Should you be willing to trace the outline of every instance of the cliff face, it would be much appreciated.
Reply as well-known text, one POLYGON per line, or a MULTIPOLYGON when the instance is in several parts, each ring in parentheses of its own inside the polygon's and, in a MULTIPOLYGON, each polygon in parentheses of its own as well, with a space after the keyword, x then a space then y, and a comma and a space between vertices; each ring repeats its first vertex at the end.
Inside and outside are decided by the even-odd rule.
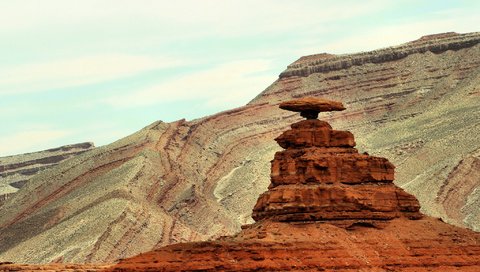
POLYGON ((314 55, 301 58, 292 64, 288 66, 288 69, 280 74, 280 78, 286 78, 296 76, 308 77, 309 75, 317 73, 326 73, 348 69, 354 66, 361 66, 367 64, 383 63, 387 62, 400 60, 409 56, 416 54, 432 53, 436 54, 440 54, 450 50, 456 51, 474 46, 480 42, 480 38, 477 33, 458 35, 455 33, 451 32, 442 34, 425 36, 415 41, 402 45, 389 48, 372 51, 353 54, 346 56, 339 56, 324 54, 314 55))
POLYGON ((360 54, 339 56, 319 55, 301 58, 283 73, 280 78, 246 106, 189 122, 182 120, 168 124, 157 122, 132 135, 107 146, 91 150, 33 177, 31 182, 5 203, 0 213, 0 248, 0 260, 23 262, 48 262, 54 260, 80 262, 103 262, 134 255, 159 246, 177 242, 199 240, 237 232, 242 224, 252 222, 251 212, 257 198, 269 185, 269 161, 280 148, 273 140, 292 123, 299 120, 298 115, 278 110, 277 104, 294 97, 319 96, 344 101, 348 110, 326 118, 338 130, 351 130, 356 136, 359 151, 368 150, 372 155, 386 157, 397 166, 395 183, 418 198, 425 214, 443 217, 446 221, 478 230, 479 200, 476 159, 478 160, 480 121, 480 33, 454 34, 427 37, 402 46, 360 54), (462 182, 465 176, 474 177, 467 182, 462 182))
POLYGON ((0 157, 0 206, 10 197, 27 183, 29 179, 40 171, 50 168, 58 164, 64 160, 82 153, 95 147, 92 143, 80 143, 78 144, 68 145, 42 151, 18 155, 4 157, 0 157))

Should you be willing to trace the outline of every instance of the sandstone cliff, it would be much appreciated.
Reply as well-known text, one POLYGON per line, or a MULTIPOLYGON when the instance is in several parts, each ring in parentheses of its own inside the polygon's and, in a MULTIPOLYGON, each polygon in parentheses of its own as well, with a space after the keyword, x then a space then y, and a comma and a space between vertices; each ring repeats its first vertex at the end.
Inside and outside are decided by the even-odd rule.
POLYGON ((431 36, 397 47, 353 55, 317 55, 302 58, 281 74, 280 78, 246 106, 189 122, 182 120, 171 123, 158 122, 110 145, 91 150, 41 173, 4 204, 0 213, 0 259, 19 262, 47 262, 55 260, 81 262, 108 262, 176 242, 200 240, 237 232, 242 224, 251 222, 251 212, 259 194, 268 189, 270 168, 268 162, 279 149, 273 139, 291 123, 300 119, 298 115, 280 111, 276 104, 293 97, 320 96, 344 101, 348 109, 327 119, 336 129, 349 130, 356 134, 360 152, 367 150, 373 155, 386 157, 397 166, 395 182, 418 198, 426 214, 443 217, 445 221, 479 230, 479 213, 478 166, 480 119, 480 33, 431 36))

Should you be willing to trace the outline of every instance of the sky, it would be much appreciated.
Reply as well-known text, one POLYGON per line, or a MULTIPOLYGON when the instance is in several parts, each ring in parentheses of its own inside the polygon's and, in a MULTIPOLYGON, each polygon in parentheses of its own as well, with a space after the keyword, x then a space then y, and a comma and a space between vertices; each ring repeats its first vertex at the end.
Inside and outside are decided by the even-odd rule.
POLYGON ((89 141, 101 146, 122 138, 158 120, 169 122, 184 118, 190 120, 244 105, 270 85, 287 66, 302 56, 326 52, 340 54, 371 50, 396 45, 420 38, 425 35, 452 31, 460 33, 480 31, 480 1, 365 0, 361 1, 281 0, 178 0, 174 1, 120 0, 0 0, 0 157, 89 141))

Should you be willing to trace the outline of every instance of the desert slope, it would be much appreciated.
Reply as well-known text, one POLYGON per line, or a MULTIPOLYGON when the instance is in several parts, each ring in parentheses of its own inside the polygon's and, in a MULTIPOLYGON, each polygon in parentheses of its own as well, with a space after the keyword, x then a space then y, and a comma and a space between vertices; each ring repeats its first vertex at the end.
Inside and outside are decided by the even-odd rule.
POLYGON ((94 148, 94 144, 89 142, 72 144, 46 150, 18 155, 0 157, 0 207, 6 199, 10 197, 28 182, 31 177, 41 171, 52 167, 64 160, 72 157, 94 148))
POLYGON ((93 149, 37 175, 2 206, 0 216, 0 260, 36 263, 56 260, 74 262, 108 262, 175 242, 199 240, 237 232, 242 224, 250 221, 251 211, 259 194, 266 190, 269 183, 270 160, 279 148, 272 139, 300 117, 279 110, 276 104, 289 98, 309 95, 345 101, 348 111, 332 114, 329 121, 335 128, 352 131, 356 136, 360 151, 367 150, 374 155, 386 157, 396 165, 396 183, 419 198, 424 213, 443 217, 445 221, 479 230, 480 198, 478 161, 480 149, 480 33, 459 34, 430 36, 400 46, 358 54, 336 56, 325 54, 303 57, 287 68, 275 82, 246 106, 189 122, 182 120, 171 123, 157 122, 132 135, 106 146, 93 149))

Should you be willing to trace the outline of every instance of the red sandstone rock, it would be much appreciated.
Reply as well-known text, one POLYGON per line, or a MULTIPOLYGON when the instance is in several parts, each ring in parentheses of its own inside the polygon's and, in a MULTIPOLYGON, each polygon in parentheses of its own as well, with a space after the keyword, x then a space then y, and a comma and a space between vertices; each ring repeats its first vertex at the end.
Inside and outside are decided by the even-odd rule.
MULTIPOLYGON (((271 184, 268 191, 261 195, 253 211, 253 217, 256 221, 266 219, 289 222, 294 221, 327 221, 338 226, 348 227, 359 222, 368 222, 372 225, 379 226, 387 220, 404 216, 411 219, 418 219, 422 217, 419 211, 420 206, 415 197, 407 193, 393 184, 394 176, 394 167, 386 158, 380 158, 358 153, 354 148, 355 144, 353 134, 347 131, 336 131, 326 122, 318 120, 305 120, 291 125, 292 128, 275 139, 281 147, 288 149, 276 153, 272 162, 271 179, 271 184)), ((321 108, 324 104, 323 100, 318 100, 318 106, 315 99, 305 98, 309 109, 321 108)), ((297 100, 293 100, 296 104, 302 104, 297 100)), ((280 105, 289 105, 289 101, 280 105)))
POLYGON ((319 120, 305 120, 292 125, 292 130, 286 131, 281 135, 275 139, 280 146, 287 149, 294 147, 313 147, 311 146, 320 147, 354 147, 355 145, 353 134, 347 131, 340 131, 332 130, 331 126, 327 123, 319 120))
POLYGON ((412 272, 433 271, 477 271, 480 267, 480 234, 446 224, 436 219, 426 217, 419 220, 410 220, 403 218, 394 219, 381 229, 369 227, 369 223, 359 223, 346 230, 327 223, 293 223, 262 221, 247 227, 239 234, 222 240, 172 245, 124 260, 107 271, 315 271, 356 271, 408 271, 412 272))
POLYGON ((362 184, 357 186, 343 185, 283 185, 276 187, 261 195, 255 207, 253 216, 256 221, 266 219, 289 222, 296 221, 323 221, 342 227, 348 227, 360 222, 368 222, 373 225, 380 226, 386 221, 399 217, 406 217, 412 219, 419 219, 422 215, 418 212, 420 207, 418 202, 414 197, 397 187, 387 184, 374 186, 362 184))
POLYGON ((293 184, 297 183, 308 184, 316 183, 331 184, 337 183, 348 184, 354 184, 374 182, 385 182, 389 183, 394 180, 394 166, 384 158, 375 157, 356 153, 356 149, 344 149, 336 148, 334 152, 327 149, 308 148, 309 149, 291 149, 275 153, 275 160, 272 162, 271 187, 273 187, 284 184, 293 184))
POLYGON ((330 111, 339 111, 346 110, 342 103, 325 99, 310 97, 304 97, 302 98, 288 101, 280 104, 280 108, 283 109, 296 112, 300 112, 302 116, 308 119, 316 119, 319 112, 330 111))
POLYGON ((320 98, 310 97, 304 97, 302 98, 296 99, 281 103, 280 106, 281 109, 298 112, 307 111, 316 111, 320 112, 329 111, 341 111, 346 109, 341 102, 334 101, 320 98))

